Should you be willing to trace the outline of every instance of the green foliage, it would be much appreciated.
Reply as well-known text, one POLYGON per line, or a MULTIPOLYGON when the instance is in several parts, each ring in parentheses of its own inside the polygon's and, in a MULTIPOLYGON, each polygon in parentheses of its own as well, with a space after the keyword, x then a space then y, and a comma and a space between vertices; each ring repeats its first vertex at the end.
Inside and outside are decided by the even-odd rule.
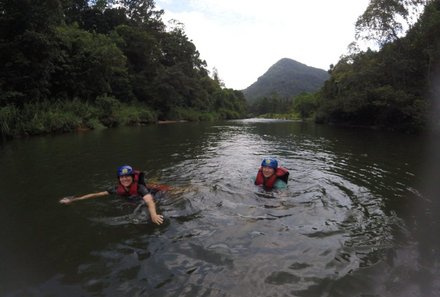
POLYGON ((119 126, 119 121, 117 116, 117 112, 120 108, 122 104, 118 100, 111 96, 103 95, 105 96, 100 96, 96 98, 95 104, 99 111, 98 118, 105 126, 110 127, 119 126))
POLYGON ((49 133, 69 132, 79 127, 85 127, 89 126, 89 121, 92 117, 94 112, 90 107, 76 99, 75 101, 67 102, 58 101, 54 104, 47 101, 43 101, 38 103, 26 104, 20 109, 9 106, 2 109, 9 108, 11 114, 17 117, 9 125, 9 131, 2 131, 4 136, 27 135, 35 135, 49 133))
POLYGON ((317 99, 317 95, 316 94, 306 93, 302 93, 295 97, 293 104, 293 108, 300 116, 303 119, 310 117, 317 109, 318 105, 317 99))
POLYGON ((156 122, 157 119, 155 114, 147 105, 138 103, 134 103, 130 104, 122 104, 119 109, 115 112, 115 116, 122 125, 142 125, 156 122))
POLYGON ((10 106, 1 107, 0 110, 0 130, 2 137, 2 138, 11 137, 15 135, 16 133, 16 120, 18 112, 15 106, 9 105, 10 106))
POLYGON ((281 98, 278 94, 271 95, 273 96, 261 98, 257 100, 251 105, 249 106, 248 111, 251 114, 261 115, 266 114, 271 114, 284 113, 288 112, 291 108, 292 104, 292 99, 281 98))
POLYGON ((118 5, 124 8, 125 12, 132 24, 140 27, 145 30, 149 30, 158 31, 162 30, 164 26, 160 19, 164 11, 159 10, 155 10, 155 4, 154 0, 113 0, 114 4, 118 5))
POLYGON ((50 91, 50 77, 54 67, 54 60, 57 55, 57 49, 54 45, 52 36, 54 27, 62 23, 62 8, 59 1, 45 1, 41 0, 29 1, 16 1, 6 0, 0 2, 0 95, 0 105, 11 104, 22 105, 31 100, 38 100, 46 98, 50 91))
POLYGON ((170 120, 175 120, 196 121, 213 121, 221 119, 221 115, 217 113, 213 112, 205 112, 189 108, 176 107, 171 110, 167 116, 170 120))
POLYGON ((440 1, 432 1, 426 8, 424 13, 406 36, 393 42, 384 44, 379 52, 368 51, 343 58, 331 70, 331 76, 322 89, 318 101, 319 106, 316 116, 317 122, 329 122, 353 125, 374 126, 386 129, 414 132, 426 129, 428 112, 431 108, 430 95, 435 96, 429 93, 435 66, 440 64, 440 1))
MULTIPOLYGON (((306 118, 315 115, 316 121, 372 126, 413 131, 425 129, 427 111, 432 109, 428 99, 435 67, 440 64, 440 1, 409 0, 384 0, 372 1, 357 23, 357 34, 375 38, 382 44, 379 52, 368 51, 344 57, 329 70, 330 76, 319 93, 297 95, 316 82, 316 72, 295 61, 282 60, 269 72, 267 76, 291 77, 286 71, 298 71, 300 75, 282 85, 275 86, 262 77, 260 84, 277 88, 265 94, 249 108, 242 92, 224 88, 216 71, 209 77, 205 61, 201 60, 195 45, 188 39, 181 24, 177 23, 167 31, 161 20, 163 11, 156 10, 154 0, 116 0, 20 1, 0 1, 0 130, 3 137, 30 134, 65 132, 80 128, 94 128, 141 124, 167 119, 196 121, 241 118, 247 113, 260 114, 290 114, 306 118), (398 16, 409 17, 412 4, 428 2, 425 11, 404 38, 396 38, 399 29, 398 16), (287 86, 297 85, 295 93, 282 93, 287 86)), ((319 83, 318 88, 329 75, 320 71, 319 83)))
POLYGON ((241 92, 223 88, 219 78, 211 79, 206 68, 206 62, 202 60, 194 44, 188 39, 181 24, 177 24, 167 32, 161 20, 162 11, 156 10, 154 0, 116 0, 111 2, 106 0, 92 1, 77 0, 61 1, 37 1, 0 1, 0 122, 2 135, 7 137, 23 134, 35 134, 70 131, 79 128, 92 128, 151 123, 160 119, 208 120, 243 117, 246 111, 246 102, 241 92))
POLYGON ((47 101, 43 101, 38 103, 26 104, 20 109, 11 105, 0 108, 0 127, 2 137, 11 137, 19 135, 34 135, 50 133, 60 133, 69 132, 78 129, 94 129, 122 125, 135 125, 151 123, 156 121, 156 117, 153 111, 143 104, 138 103, 128 104, 123 104, 112 97, 103 96, 98 98, 94 105, 77 99, 71 101, 65 100, 60 100, 53 103, 47 101))
POLYGON ((404 30, 404 25, 407 25, 411 23, 411 19, 417 14, 417 9, 422 5, 426 4, 429 0, 371 0, 368 5, 365 11, 358 19, 356 23, 356 37, 375 41, 381 46, 387 43, 397 40, 404 30))
POLYGON ((217 113, 209 112, 202 112, 201 114, 200 112, 199 119, 201 121, 214 121, 219 120, 219 115, 217 113))
POLYGON ((195 121, 199 121, 200 116, 200 112, 197 111, 193 109, 191 109, 180 107, 176 107, 171 110, 170 110, 168 114, 168 118, 172 120, 180 120, 195 121))
POLYGON ((257 116, 260 118, 276 119, 287 120, 304 120, 297 113, 293 112, 294 113, 272 113, 264 114, 257 116))
POLYGON ((53 85, 52 94, 58 97, 73 98, 77 97, 88 100, 92 100, 98 96, 112 92, 112 85, 120 85, 120 80, 126 81, 127 74, 126 59, 121 50, 113 43, 112 39, 102 34, 90 33, 71 26, 63 26, 56 29, 56 37, 61 53, 58 58, 56 70, 54 72, 52 82, 53 85))
POLYGON ((220 118, 221 119, 235 119, 240 118, 240 114, 237 112, 233 110, 221 108, 218 111, 220 118))

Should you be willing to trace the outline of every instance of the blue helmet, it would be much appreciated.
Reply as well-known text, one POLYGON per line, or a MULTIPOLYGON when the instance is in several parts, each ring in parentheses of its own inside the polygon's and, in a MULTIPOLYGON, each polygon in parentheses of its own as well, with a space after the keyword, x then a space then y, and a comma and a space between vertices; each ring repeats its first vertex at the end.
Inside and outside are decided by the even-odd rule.
POLYGON ((117 176, 119 177, 129 175, 133 175, 134 173, 132 167, 127 165, 122 165, 124 166, 119 167, 117 171, 117 176))
POLYGON ((278 166, 278 161, 276 159, 270 158, 266 158, 268 159, 264 159, 261 164, 262 167, 270 167, 276 170, 278 166))

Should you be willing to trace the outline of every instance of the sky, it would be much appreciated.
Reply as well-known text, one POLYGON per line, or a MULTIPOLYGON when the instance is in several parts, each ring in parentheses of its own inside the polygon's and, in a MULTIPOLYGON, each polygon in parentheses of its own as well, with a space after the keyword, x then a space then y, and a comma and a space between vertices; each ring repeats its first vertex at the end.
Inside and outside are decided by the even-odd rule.
POLYGON ((207 69, 211 72, 216 68, 219 77, 226 87, 238 90, 244 89, 251 85, 273 65, 282 58, 289 58, 312 67, 328 70, 330 65, 338 62, 341 55, 347 54, 347 48, 350 43, 355 40, 355 23, 357 19, 365 10, 370 0, 272 0, 268 1, 256 0, 155 0, 156 8, 165 10, 162 20, 167 24, 168 20, 173 19, 182 23, 188 39, 193 42, 200 54, 200 59, 207 61, 207 69))

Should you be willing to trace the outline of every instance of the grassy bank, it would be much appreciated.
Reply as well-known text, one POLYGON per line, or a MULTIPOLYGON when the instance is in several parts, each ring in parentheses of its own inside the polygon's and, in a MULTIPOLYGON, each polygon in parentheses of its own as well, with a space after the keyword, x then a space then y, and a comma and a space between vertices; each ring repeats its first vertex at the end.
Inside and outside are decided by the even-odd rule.
POLYGON ((281 114, 269 113, 267 114, 260 115, 257 117, 261 118, 274 119, 293 120, 302 120, 302 119, 298 113, 291 113, 281 114))
MULTIPOLYGON (((64 133, 80 130, 97 129, 102 128, 122 126, 130 126, 150 124, 158 122, 159 117, 158 113, 144 104, 135 102, 127 103, 123 103, 111 97, 100 97, 92 104, 80 100, 66 101, 61 100, 51 103, 44 101, 30 104, 26 104, 20 107, 10 105, 0 108, 0 131, 2 139, 6 139, 24 136, 49 134, 64 133)), ((161 115, 161 120, 182 121, 212 121, 222 119, 232 118, 239 115, 234 115, 227 112, 203 112, 188 108, 179 108, 172 109, 167 115, 161 115)))

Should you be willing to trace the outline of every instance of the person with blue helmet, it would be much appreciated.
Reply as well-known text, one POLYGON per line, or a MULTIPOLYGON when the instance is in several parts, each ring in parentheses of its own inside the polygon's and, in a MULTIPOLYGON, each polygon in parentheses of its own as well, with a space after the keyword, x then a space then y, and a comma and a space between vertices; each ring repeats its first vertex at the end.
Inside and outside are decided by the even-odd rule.
POLYGON ((287 169, 283 167, 278 166, 278 161, 273 158, 265 158, 262 162, 255 179, 255 185, 263 186, 266 190, 277 189, 282 189, 287 187, 287 184, 289 173, 287 169))
POLYGON ((123 165, 118 168, 117 171, 118 184, 109 188, 106 190, 101 192, 93 193, 71 198, 64 198, 59 201, 62 204, 69 204, 75 201, 101 197, 113 194, 124 197, 132 201, 140 200, 144 201, 147 206, 151 219, 154 223, 159 225, 163 223, 163 216, 156 213, 156 207, 152 191, 149 190, 145 184, 143 173, 133 169, 130 165, 123 165))

